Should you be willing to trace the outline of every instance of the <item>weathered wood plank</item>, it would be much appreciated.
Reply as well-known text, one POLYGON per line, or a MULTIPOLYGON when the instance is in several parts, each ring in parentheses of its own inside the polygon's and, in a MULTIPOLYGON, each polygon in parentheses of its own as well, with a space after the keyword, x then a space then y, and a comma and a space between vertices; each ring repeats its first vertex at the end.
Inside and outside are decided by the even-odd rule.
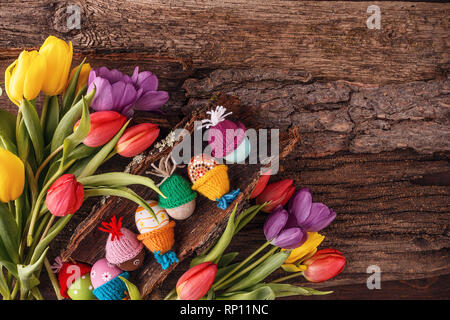
POLYGON ((144 52, 148 54, 192 59, 195 69, 205 69, 243 67, 271 67, 310 70, 314 78, 341 79, 369 83, 383 83, 431 79, 449 68, 449 18, 450 4, 398 2, 345 2, 297 1, 219 0, 203 2, 192 0, 180 2, 167 0, 143 1, 128 1, 126 7, 121 0, 51 1, 27 1, 26 7, 21 1, 13 0, 1 5, 0 16, 0 27, 2 31, 0 42, 0 52, 39 46, 48 34, 54 34, 73 41, 77 52, 144 52), (82 9, 80 29, 68 30, 67 25, 67 8, 68 4, 77 4, 82 9), (381 30, 367 28, 366 21, 370 14, 366 13, 368 5, 379 4, 382 19, 381 30), (16 9, 21 8, 19 16, 16 9))

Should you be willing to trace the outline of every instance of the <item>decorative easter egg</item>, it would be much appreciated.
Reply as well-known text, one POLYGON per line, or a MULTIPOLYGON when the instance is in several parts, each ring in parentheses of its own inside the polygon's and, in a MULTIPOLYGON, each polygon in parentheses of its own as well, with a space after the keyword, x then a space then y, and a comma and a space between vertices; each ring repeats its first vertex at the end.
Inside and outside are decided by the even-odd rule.
POLYGON ((168 215, 174 219, 179 220, 184 220, 190 217, 193 213, 195 209, 196 205, 196 201, 194 198, 193 200, 178 207, 172 208, 167 208, 166 210, 168 215))
POLYGON ((74 281, 67 291, 68 296, 73 300, 96 300, 96 298, 94 294, 93 293, 94 288, 91 282, 90 275, 86 274, 74 281))
POLYGON ((194 183, 209 171, 216 166, 217 166, 218 162, 215 159, 208 155, 204 154, 200 154, 195 156, 191 159, 191 160, 188 166, 188 174, 190 179, 192 183, 194 183))
POLYGON ((145 249, 142 249, 139 254, 135 257, 129 260, 122 263, 116 265, 122 270, 127 271, 133 271, 138 269, 143 264, 145 256, 145 249))
POLYGON ((142 234, 161 228, 169 223, 169 217, 165 209, 158 206, 158 202, 153 200, 148 202, 149 206, 154 212, 158 219, 159 223, 155 220, 152 214, 142 207, 138 207, 135 214, 135 220, 138 231, 142 234))
POLYGON ((249 156, 250 152, 250 147, 251 145, 249 140, 246 136, 245 138, 242 142, 238 147, 238 148, 227 155, 224 159, 229 163, 240 163, 242 162, 249 156))
POLYGON ((110 281, 119 275, 123 272, 121 269, 114 265, 109 263, 106 258, 102 258, 95 263, 92 267, 90 275, 92 285, 95 289, 110 281))

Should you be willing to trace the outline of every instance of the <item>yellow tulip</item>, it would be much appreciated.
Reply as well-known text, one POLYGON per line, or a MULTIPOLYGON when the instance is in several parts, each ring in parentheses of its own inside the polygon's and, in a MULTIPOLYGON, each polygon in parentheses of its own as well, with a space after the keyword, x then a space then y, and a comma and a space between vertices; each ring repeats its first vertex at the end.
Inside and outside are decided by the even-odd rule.
POLYGON ((4 203, 15 200, 20 197, 23 191, 25 182, 25 172, 23 163, 17 156, 10 152, 4 149, 0 148, 0 202, 4 202, 4 203))
POLYGON ((42 91, 46 94, 51 96, 60 94, 65 89, 70 67, 72 62, 73 50, 72 43, 67 44, 65 41, 53 36, 49 36, 40 48, 39 53, 43 55, 47 62, 47 70, 42 87, 42 91))
MULTIPOLYGON (((76 96, 80 91, 88 82, 89 74, 92 69, 90 65, 85 63, 82 67, 80 73, 77 84, 75 92, 76 96)), ((78 66, 72 69, 68 80, 66 86, 65 90, 67 90, 67 88, 75 73, 78 66)))
POLYGON ((306 242, 299 247, 291 251, 291 254, 282 266, 283 270, 290 272, 299 272, 305 270, 304 266, 299 265, 301 262, 315 254, 317 250, 317 247, 321 244, 325 237, 317 232, 308 232, 308 236, 306 242))
POLYGON ((38 51, 34 50, 35 51, 22 51, 17 60, 16 60, 5 70, 5 89, 8 96, 12 102, 19 106, 24 97, 29 100, 31 100, 37 97, 41 90, 46 72, 47 65, 46 60, 38 51))

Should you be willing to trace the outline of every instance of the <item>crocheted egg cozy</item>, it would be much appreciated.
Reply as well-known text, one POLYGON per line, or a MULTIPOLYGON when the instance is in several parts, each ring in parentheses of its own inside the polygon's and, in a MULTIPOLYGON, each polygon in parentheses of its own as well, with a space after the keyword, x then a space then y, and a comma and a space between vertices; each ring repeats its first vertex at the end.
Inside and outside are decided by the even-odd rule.
POLYGON ((181 175, 173 174, 165 180, 159 187, 162 192, 167 198, 159 197, 158 205, 163 208, 168 209, 172 208, 179 207, 195 199, 198 194, 192 190, 190 185, 181 175))
POLYGON ((228 171, 228 167, 222 164, 216 166, 207 172, 193 184, 192 189, 199 192, 210 200, 218 202, 218 207, 225 210, 228 206, 240 193, 240 189, 237 189, 230 192, 230 184, 227 171, 228 171))
POLYGON ((64 264, 59 256, 55 261, 55 263, 52 267, 55 273, 58 272, 58 280, 60 287, 60 292, 62 296, 66 298, 70 298, 67 293, 68 289, 76 280, 84 275, 89 274, 91 270, 91 266, 83 263, 73 262, 65 262, 64 264))
POLYGON ((208 111, 207 114, 211 115, 211 119, 206 119, 201 122, 205 124, 201 126, 209 129, 208 134, 208 142, 211 147, 211 154, 217 158, 223 158, 238 148, 244 140, 246 136, 246 128, 240 121, 236 122, 224 119, 233 112, 226 113, 226 109, 222 106, 217 106, 215 110, 208 111))
POLYGON ((127 288, 125 284, 119 277, 120 276, 128 280, 130 276, 128 272, 123 272, 118 276, 100 286, 93 290, 94 295, 100 300, 122 300, 127 297, 126 291, 127 293, 127 288))
POLYGON ((145 246, 154 253, 155 258, 161 265, 163 270, 167 269, 171 264, 175 262, 179 262, 174 252, 170 251, 175 242, 174 233, 175 221, 170 221, 169 223, 155 230, 145 233, 138 235, 138 240, 142 241, 145 246))
POLYGON ((143 244, 137 239, 137 235, 128 229, 122 227, 122 217, 120 217, 118 221, 114 215, 109 222, 102 222, 102 226, 99 230, 109 233, 109 235, 106 244, 106 258, 109 263, 116 265, 120 264, 133 259, 143 250, 143 244))

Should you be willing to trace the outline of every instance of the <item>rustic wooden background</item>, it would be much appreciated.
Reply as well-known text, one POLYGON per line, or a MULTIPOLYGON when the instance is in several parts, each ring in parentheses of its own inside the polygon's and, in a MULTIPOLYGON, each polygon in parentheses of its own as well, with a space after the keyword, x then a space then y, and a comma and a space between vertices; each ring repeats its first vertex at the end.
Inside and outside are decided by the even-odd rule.
MULTIPOLYGON (((326 203, 338 213, 335 223, 324 231, 326 238, 324 246, 338 248, 348 257, 348 265, 340 276, 317 287, 332 289, 336 293, 323 299, 450 298, 450 231, 449 227, 450 181, 450 80, 448 76, 450 46, 450 4, 429 2, 354 2, 250 0, 176 1, 170 0, 22 1, 0 2, 0 66, 3 71, 23 48, 37 48, 50 33, 74 42, 76 62, 85 56, 93 67, 105 65, 129 72, 137 65, 159 75, 161 88, 170 92, 171 99, 164 108, 169 126, 177 123, 182 117, 217 93, 222 92, 238 97, 250 118, 261 126, 287 129, 298 124, 302 139, 297 151, 281 164, 282 171, 271 179, 294 178, 296 185, 310 187, 316 200, 326 203), (377 264, 382 270, 382 290, 368 290, 366 268, 377 264), (367 6, 374 4, 381 8, 381 30, 367 29, 367 6), (67 29, 67 7, 74 4, 81 8, 81 29, 67 29)), ((234 241, 232 250, 249 253, 263 240, 261 228, 265 216, 260 216, 234 241)), ((93 203, 89 201, 61 236, 54 242, 52 250, 54 256, 63 247, 78 223, 85 217, 93 203)), ((187 261, 177 267, 159 289, 162 295, 172 287, 181 273, 187 269, 187 261)), ((10 110, 15 108, 4 95, 0 99, 1 107, 10 110)), ((124 168, 126 161, 116 157, 112 168, 124 168)))

